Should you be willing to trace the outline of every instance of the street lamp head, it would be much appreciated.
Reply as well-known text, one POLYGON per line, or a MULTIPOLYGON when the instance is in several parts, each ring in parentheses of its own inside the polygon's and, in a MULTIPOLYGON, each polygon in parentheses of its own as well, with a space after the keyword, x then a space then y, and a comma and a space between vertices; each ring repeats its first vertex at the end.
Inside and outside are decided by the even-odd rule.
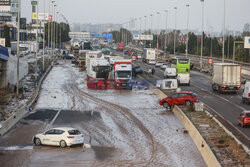
POLYGON ((186 7, 189 7, 191 5, 187 4, 186 7))
POLYGON ((52 3, 55 3, 55 1, 52 1, 52 3))
POLYGON ((175 10, 177 10, 177 7, 174 7, 175 10))
POLYGON ((166 14, 168 11, 169 10, 165 10, 166 14))

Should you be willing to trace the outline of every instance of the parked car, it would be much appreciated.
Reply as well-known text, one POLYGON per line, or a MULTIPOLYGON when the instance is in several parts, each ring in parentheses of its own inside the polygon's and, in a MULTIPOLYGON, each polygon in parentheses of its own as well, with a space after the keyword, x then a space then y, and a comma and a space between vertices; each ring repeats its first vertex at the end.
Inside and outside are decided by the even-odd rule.
POLYGON ((245 103, 250 103, 250 82, 246 82, 245 85, 244 90, 242 96, 242 102, 245 103))
POLYGON ((164 69, 168 67, 168 64, 167 63, 163 63, 161 66, 161 69, 164 69))
POLYGON ((141 54, 137 54, 137 58, 140 59, 142 58, 142 55, 141 54))
POLYGON ((243 111, 238 118, 238 122, 240 126, 244 127, 248 125, 250 125, 250 111, 243 111))
POLYGON ((156 64, 155 60, 150 60, 149 59, 148 64, 152 65, 155 65, 156 64))
POLYGON ((59 146, 63 148, 68 146, 82 144, 84 143, 84 139, 83 135, 79 130, 69 127, 61 127, 59 128, 53 128, 41 134, 38 134, 33 137, 33 143, 36 145, 46 145, 59 146))
POLYGON ((138 74, 142 74, 143 72, 143 71, 140 66, 136 66, 132 68, 132 69, 133 76, 136 76, 138 74))
POLYGON ((126 50, 125 49, 124 54, 128 55, 130 53, 128 52, 130 51, 126 50))
POLYGON ((160 67, 165 63, 162 62, 156 62, 155 67, 160 67))
POLYGON ((194 103, 199 101, 198 96, 198 95, 192 92, 179 92, 177 93, 176 93, 168 97, 163 99, 160 101, 160 105, 164 106, 166 108, 170 107, 174 105, 182 105, 184 104, 188 106, 192 105, 194 103))

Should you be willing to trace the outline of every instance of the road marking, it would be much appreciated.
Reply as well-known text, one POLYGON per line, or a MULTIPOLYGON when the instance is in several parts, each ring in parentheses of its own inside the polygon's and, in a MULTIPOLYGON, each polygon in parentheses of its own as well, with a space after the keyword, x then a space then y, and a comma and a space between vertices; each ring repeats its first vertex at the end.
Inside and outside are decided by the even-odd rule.
POLYGON ((62 110, 59 110, 51 122, 51 123, 46 126, 46 129, 50 128, 53 124, 54 122, 57 118, 61 111, 62 110))
POLYGON ((214 93, 204 89, 200 87, 193 84, 191 85, 195 87, 196 87, 202 90, 203 91, 204 91, 210 94, 222 99, 233 105, 238 108, 242 109, 243 110, 248 110, 244 108, 234 103, 233 103, 227 99, 218 95, 214 93))

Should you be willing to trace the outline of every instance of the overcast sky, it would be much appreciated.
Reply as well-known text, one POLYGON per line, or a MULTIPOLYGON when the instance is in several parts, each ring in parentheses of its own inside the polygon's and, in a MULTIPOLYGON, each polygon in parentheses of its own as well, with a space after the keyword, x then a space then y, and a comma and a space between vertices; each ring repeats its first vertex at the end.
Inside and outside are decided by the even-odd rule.
MULTIPOLYGON (((174 7, 177 7, 177 29, 185 29, 187 24, 186 13, 187 13, 186 4, 190 4, 190 21, 189 25, 191 29, 201 29, 201 13, 202 9, 200 0, 55 0, 57 5, 57 10, 65 16, 71 24, 74 23, 123 23, 129 21, 130 18, 137 18, 147 16, 150 18, 150 14, 154 14, 154 27, 157 28, 157 12, 160 12, 160 27, 165 27, 165 10, 169 11, 168 21, 168 26, 173 29, 174 25, 174 7)), ((250 23, 250 0, 226 0, 226 26, 230 29, 242 31, 245 23, 250 23)), ((204 27, 206 31, 214 30, 212 31, 221 31, 223 24, 223 6, 224 0, 205 0, 204 4, 205 8, 205 12, 204 27)), ((29 21, 31 18, 31 4, 30 0, 22 0, 22 17, 27 17, 29 21)), ((43 6, 44 0, 39 0, 40 11, 43 12, 43 6)), ((151 27, 151 19, 148 19, 148 28, 151 27)), ((49 0, 46 0, 46 7, 48 5, 49 0)), ((145 22, 143 21, 142 27, 144 28, 145 22)))

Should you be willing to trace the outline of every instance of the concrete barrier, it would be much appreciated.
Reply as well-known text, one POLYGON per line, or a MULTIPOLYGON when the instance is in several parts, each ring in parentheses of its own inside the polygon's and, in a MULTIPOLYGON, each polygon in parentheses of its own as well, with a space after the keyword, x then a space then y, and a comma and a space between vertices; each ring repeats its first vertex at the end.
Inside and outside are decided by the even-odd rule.
MULTIPOLYGON (((203 158, 208 167, 221 167, 220 163, 219 162, 215 156, 211 149, 207 143, 199 132, 194 125, 184 113, 178 106, 176 106, 173 108, 173 112, 183 125, 188 131, 189 134, 203 158)), ((160 99, 166 98, 168 96, 160 90, 158 89, 151 89, 151 91, 157 95, 160 99)))
POLYGON ((201 135, 194 125, 189 119, 178 106, 175 106, 173 110, 174 113, 181 122, 186 129, 187 129, 189 134, 194 142, 197 148, 200 152, 204 160, 208 167, 221 167, 220 163, 219 162, 215 156, 211 149, 207 143, 201 135))
POLYGON ((11 128, 15 126, 15 124, 19 122, 23 117, 23 116, 29 112, 28 108, 34 103, 39 94, 41 86, 42 83, 52 68, 52 66, 50 66, 44 74, 39 81, 38 85, 33 94, 31 99, 22 107, 13 113, 14 114, 1 124, 2 126, 0 130, 0 136, 1 136, 8 132, 11 128))

